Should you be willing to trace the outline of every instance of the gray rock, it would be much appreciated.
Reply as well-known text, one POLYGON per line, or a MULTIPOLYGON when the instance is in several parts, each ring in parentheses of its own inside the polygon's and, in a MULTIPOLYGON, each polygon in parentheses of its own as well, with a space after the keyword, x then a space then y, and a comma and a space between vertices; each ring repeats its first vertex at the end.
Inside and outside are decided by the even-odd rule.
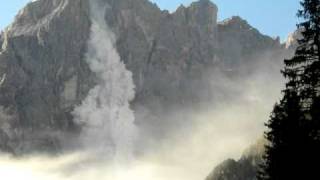
MULTIPOLYGON (((142 136, 153 138, 162 138, 174 131, 176 127, 189 122, 188 115, 183 113, 179 118, 170 118, 171 114, 178 109, 195 109, 200 106, 215 101, 216 94, 209 82, 211 78, 210 74, 217 69, 222 72, 236 76, 246 74, 255 68, 255 64, 263 63, 258 56, 266 54, 278 64, 282 61, 285 48, 278 40, 263 35, 239 17, 234 17, 223 22, 217 23, 217 6, 208 0, 202 0, 193 3, 188 7, 182 6, 172 13, 162 11, 155 5, 146 0, 106 0, 109 5, 106 10, 105 20, 118 39, 116 45, 121 58, 132 73, 136 87, 136 97, 132 105, 135 111, 136 123, 142 131, 142 136)), ((75 106, 79 105, 86 96, 88 92, 95 84, 95 74, 90 71, 84 57, 90 30, 89 5, 87 0, 39 0, 30 3, 20 11, 15 20, 0 36, 0 41, 2 48, 0 55, 0 104, 10 118, 9 122, 10 132, 0 133, 3 140, 12 151, 19 154, 35 151, 58 151, 69 138, 77 135, 81 128, 74 123, 71 113, 75 106)))
POLYGON ((26 152, 39 150, 39 146, 43 146, 47 149, 57 149, 55 143, 48 142, 58 142, 57 134, 74 128, 71 113, 74 104, 79 103, 86 95, 92 85, 91 74, 83 57, 86 50, 86 43, 88 38, 90 25, 86 0, 43 0, 30 3, 18 13, 14 23, 4 32, 4 40, 3 51, 0 56, 0 76, 4 78, 0 88, 0 103, 8 114, 14 117, 10 123, 15 134, 11 139, 14 141, 11 148, 18 152, 26 152), (68 82, 75 77, 77 81, 72 85, 77 87, 73 95, 76 99, 72 98, 72 102, 64 96, 65 89, 69 88, 68 82))

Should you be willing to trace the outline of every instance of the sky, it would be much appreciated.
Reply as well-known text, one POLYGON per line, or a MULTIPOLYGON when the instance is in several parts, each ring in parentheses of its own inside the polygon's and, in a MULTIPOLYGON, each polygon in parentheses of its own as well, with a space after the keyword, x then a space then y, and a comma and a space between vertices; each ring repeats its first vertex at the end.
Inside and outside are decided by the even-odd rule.
MULTIPOLYGON (((222 20, 235 15, 240 16, 245 19, 254 27, 264 34, 274 37, 280 36, 282 41, 283 41, 287 38, 288 34, 294 31, 296 27, 298 20, 296 17, 296 12, 300 7, 299 0, 211 0, 218 6, 219 10, 218 16, 219 20, 222 20)), ((12 22, 19 9, 21 9, 25 4, 32 0, 2 0, 0 3, 0 29, 4 29, 6 26, 12 22)), ((160 8, 168 10, 172 12, 181 4, 187 5, 196 0, 150 0, 153 2, 157 3, 160 8)))

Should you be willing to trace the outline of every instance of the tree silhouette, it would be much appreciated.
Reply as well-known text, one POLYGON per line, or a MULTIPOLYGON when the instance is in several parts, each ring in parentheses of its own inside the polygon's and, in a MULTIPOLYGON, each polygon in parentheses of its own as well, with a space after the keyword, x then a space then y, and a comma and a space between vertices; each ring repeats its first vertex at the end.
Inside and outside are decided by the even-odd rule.
POLYGON ((312 180, 320 179, 319 165, 320 161, 320 67, 320 53, 319 49, 320 45, 320 0, 305 0, 301 2, 303 9, 298 11, 298 16, 304 20, 298 26, 303 38, 298 40, 298 47, 293 58, 284 61, 285 67, 282 72, 287 81, 285 90, 283 90, 283 97, 280 103, 276 104, 272 113, 269 122, 265 125, 270 129, 265 134, 269 143, 266 147, 266 154, 264 157, 264 162, 261 166, 257 178, 260 180, 292 180, 290 179, 312 180))

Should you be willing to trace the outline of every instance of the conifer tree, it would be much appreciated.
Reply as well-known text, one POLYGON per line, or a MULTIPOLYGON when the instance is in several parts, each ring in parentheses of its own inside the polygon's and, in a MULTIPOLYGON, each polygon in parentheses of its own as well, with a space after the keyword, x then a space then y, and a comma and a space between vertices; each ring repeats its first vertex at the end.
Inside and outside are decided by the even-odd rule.
POLYGON ((260 180, 289 180, 296 179, 307 180, 320 179, 319 165, 320 161, 320 67, 320 53, 319 49, 320 45, 320 0, 303 0, 301 3, 303 9, 298 11, 298 16, 304 21, 297 25, 302 34, 302 38, 298 40, 298 47, 293 58, 285 61, 285 67, 282 72, 287 81, 285 90, 283 92, 283 97, 280 103, 276 104, 270 118, 269 122, 266 124, 269 130, 266 134, 266 138, 270 141, 266 148, 266 154, 260 171, 257 177, 260 180))

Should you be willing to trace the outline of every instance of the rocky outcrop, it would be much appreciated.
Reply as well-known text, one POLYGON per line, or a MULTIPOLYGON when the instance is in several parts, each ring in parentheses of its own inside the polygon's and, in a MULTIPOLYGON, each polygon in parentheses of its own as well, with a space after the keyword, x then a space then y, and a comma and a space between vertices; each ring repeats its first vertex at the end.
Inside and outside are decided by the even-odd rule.
POLYGON ((41 0, 29 4, 19 12, 14 23, 5 30, 4 35, 3 51, 0 56, 0 76, 2 79, 0 89, 0 103, 3 110, 1 113, 12 118, 1 118, 1 128, 6 127, 6 131, 10 140, 7 144, 18 153, 44 149, 54 151, 59 148, 60 135, 74 128, 71 113, 74 104, 79 103, 85 96, 92 84, 90 73, 86 63, 83 60, 83 56, 86 51, 86 46, 89 33, 90 23, 88 17, 87 0, 41 0))
POLYGON ((266 144, 265 140, 260 140, 255 144, 253 145, 245 151, 242 157, 237 161, 233 159, 229 159, 223 162, 215 168, 211 174, 205 179, 207 180, 254 180, 258 179, 256 178, 259 166, 262 162, 262 158, 265 151, 264 145, 266 144))
MULTIPOLYGON (((103 0, 107 2, 105 19, 111 30, 116 34, 117 40, 116 45, 121 58, 132 73, 136 89, 136 97, 132 104, 136 118, 136 123, 141 130, 143 136, 153 138, 160 138, 171 132, 175 125, 188 122, 187 114, 173 120, 169 117, 173 109, 195 108, 207 102, 215 101, 215 95, 210 83, 211 73, 216 69, 224 73, 230 73, 234 76, 245 74, 255 67, 256 63, 262 63, 261 55, 265 56, 279 64, 283 56, 284 46, 277 40, 261 34, 238 16, 219 23, 217 19, 218 8, 209 0, 202 0, 193 3, 188 7, 181 6, 174 12, 162 11, 155 5, 146 0, 103 0)), ((1 36, 2 49, 0 55, 0 103, 4 117, 11 118, 0 118, 0 138, 3 139, 0 148, 4 146, 18 154, 36 151, 58 151, 67 140, 82 129, 74 123, 71 112, 86 96, 88 92, 95 84, 95 74, 90 71, 84 57, 90 32, 89 4, 87 0, 39 0, 30 3, 20 11, 12 25, 7 28, 1 36)))
MULTIPOLYGON (((253 63, 259 58, 256 56, 262 56, 269 52, 277 53, 274 52, 282 48, 280 42, 279 38, 274 39, 268 36, 262 34, 256 29, 251 26, 244 20, 238 16, 234 16, 219 23, 218 28, 219 36, 219 56, 224 57, 223 61, 227 66, 227 67, 232 69, 236 69, 243 66, 247 66, 249 63, 253 63)), ((270 60, 277 60, 280 58, 270 58, 270 60)))
POLYGON ((299 29, 290 34, 289 35, 286 42, 286 48, 290 49, 294 49, 297 48, 298 44, 298 40, 302 38, 302 29, 299 29))

